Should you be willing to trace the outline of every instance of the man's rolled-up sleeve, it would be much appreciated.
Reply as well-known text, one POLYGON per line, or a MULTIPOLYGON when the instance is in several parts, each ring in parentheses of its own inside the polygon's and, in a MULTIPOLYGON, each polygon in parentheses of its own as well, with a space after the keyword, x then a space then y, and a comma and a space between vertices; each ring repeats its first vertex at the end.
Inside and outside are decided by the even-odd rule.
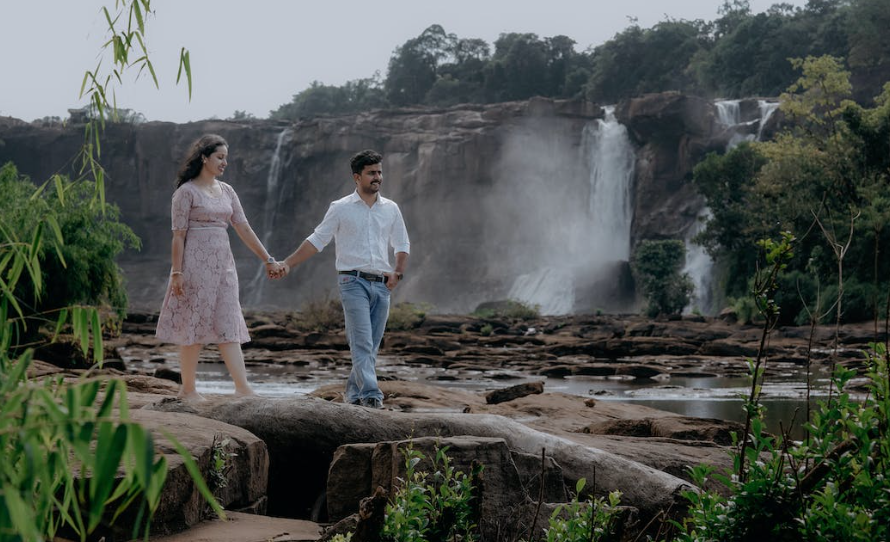
POLYGON ((329 208, 320 224, 316 227, 314 232, 306 239, 320 252, 328 245, 333 238, 337 228, 339 219, 338 218, 337 207, 333 202, 329 208))
POLYGON ((395 217, 390 236, 390 243, 395 253, 403 252, 407 254, 410 253, 410 243, 406 226, 399 208, 396 204, 395 209, 395 217))

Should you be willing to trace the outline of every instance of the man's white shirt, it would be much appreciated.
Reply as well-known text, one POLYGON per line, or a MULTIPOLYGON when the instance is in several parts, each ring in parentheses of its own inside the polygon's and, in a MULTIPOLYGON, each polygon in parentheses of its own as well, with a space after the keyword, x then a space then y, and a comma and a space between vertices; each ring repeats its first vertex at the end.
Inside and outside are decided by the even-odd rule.
POLYGON ((388 249, 392 248, 394 253, 402 252, 409 253, 410 243, 402 215, 396 203, 378 194, 377 202, 370 208, 356 192, 331 203, 324 218, 307 239, 317 250, 322 251, 334 238, 336 255, 336 269, 340 271, 355 270, 378 274, 394 271, 390 261, 388 249))

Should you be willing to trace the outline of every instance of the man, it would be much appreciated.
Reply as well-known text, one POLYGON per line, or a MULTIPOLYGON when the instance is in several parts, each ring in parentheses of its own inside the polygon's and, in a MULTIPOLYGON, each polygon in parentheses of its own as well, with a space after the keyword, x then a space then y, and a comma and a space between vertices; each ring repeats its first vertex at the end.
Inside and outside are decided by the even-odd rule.
POLYGON ((372 408, 383 408, 383 394, 379 388, 376 373, 376 356, 385 329, 390 303, 390 292, 401 282, 407 263, 410 245, 406 228, 398 204, 381 196, 379 192, 382 181, 382 156, 371 150, 365 150, 353 156, 350 163, 356 190, 350 195, 332 202, 323 220, 297 250, 285 259, 281 276, 322 250, 331 240, 335 240, 339 290, 345 317, 346 332, 351 352, 352 369, 346 385, 345 402, 372 408), (388 252, 390 246, 395 253, 395 266, 391 265, 388 252))

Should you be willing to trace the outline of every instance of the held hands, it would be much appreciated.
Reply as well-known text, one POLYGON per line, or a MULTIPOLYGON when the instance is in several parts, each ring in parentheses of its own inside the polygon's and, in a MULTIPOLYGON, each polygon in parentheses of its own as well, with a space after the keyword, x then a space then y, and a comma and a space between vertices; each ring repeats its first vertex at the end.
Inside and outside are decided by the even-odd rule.
POLYGON ((271 263, 266 263, 266 269, 268 278, 275 280, 283 278, 288 274, 290 269, 288 265, 283 262, 277 262, 271 263))

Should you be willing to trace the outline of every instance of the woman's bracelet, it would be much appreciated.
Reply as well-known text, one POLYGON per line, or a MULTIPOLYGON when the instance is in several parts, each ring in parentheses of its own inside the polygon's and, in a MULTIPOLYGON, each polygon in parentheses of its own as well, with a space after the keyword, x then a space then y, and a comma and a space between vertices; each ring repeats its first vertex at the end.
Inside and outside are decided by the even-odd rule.
POLYGON ((181 271, 171 271, 171 276, 176 275, 181 275, 184 273, 181 271))

